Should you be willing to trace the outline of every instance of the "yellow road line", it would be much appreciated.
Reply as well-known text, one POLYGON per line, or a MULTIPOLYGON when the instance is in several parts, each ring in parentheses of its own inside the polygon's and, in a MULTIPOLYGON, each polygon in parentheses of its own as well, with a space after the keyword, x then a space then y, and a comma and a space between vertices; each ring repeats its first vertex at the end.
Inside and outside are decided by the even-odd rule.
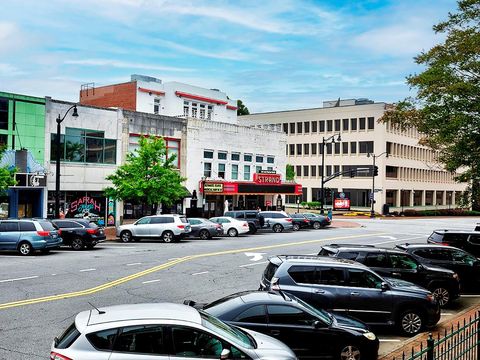
POLYGON ((373 234, 366 234, 349 236, 335 237, 317 240, 309 240, 291 243, 283 244, 268 245, 256 247, 229 250, 200 254, 187 256, 170 261, 136 273, 88 289, 60 294, 30 299, 16 301, 0 304, 0 310, 34 304, 89 295, 117 286, 155 272, 169 268, 173 266, 190 260, 207 257, 262 250, 303 245, 335 240, 360 238, 370 236, 379 236, 387 233, 375 233, 373 234))

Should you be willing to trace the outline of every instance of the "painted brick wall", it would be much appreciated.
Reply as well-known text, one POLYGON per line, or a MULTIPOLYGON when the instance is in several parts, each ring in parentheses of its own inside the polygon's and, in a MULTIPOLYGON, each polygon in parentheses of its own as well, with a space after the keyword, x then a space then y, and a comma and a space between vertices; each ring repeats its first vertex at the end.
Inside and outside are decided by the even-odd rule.
POLYGON ((131 82, 106 86, 80 91, 80 102, 81 104, 105 107, 118 107, 127 110, 136 111, 136 92, 137 82, 131 82))

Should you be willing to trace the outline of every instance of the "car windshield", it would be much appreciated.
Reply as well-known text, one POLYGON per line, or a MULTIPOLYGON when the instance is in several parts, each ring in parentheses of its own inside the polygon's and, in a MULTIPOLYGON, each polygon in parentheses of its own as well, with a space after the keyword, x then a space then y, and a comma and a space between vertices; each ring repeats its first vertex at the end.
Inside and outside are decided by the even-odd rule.
POLYGON ((202 320, 202 325, 219 335, 223 336, 225 338, 238 346, 241 346, 245 348, 251 349, 255 348, 255 344, 253 339, 248 335, 244 332, 237 328, 233 327, 206 313, 200 310, 199 310, 202 320))
POLYGON ((322 321, 328 325, 331 325, 333 321, 333 316, 325 310, 316 308, 307 303, 300 299, 288 293, 288 297, 300 304, 301 306, 305 308, 313 315, 317 317, 322 321))

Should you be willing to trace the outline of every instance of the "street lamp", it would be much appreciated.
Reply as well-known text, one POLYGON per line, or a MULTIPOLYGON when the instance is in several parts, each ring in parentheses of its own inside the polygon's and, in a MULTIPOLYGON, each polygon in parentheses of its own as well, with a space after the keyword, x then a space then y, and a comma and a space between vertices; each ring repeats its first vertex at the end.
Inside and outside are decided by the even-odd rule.
POLYGON ((59 113, 56 121, 57 125, 56 142, 56 171, 55 194, 55 217, 58 218, 60 217, 60 159, 61 161, 60 152, 60 145, 61 127, 60 125, 66 117, 70 110, 74 109, 72 115, 74 117, 78 117, 77 108, 75 103, 66 111, 63 117, 59 113))
POLYGON ((297 213, 299 213, 300 200, 300 196, 297 196, 297 213))
POLYGON ((376 165, 376 158, 380 157, 384 154, 387 159, 388 157, 388 152, 386 151, 378 155, 376 155, 373 153, 367 153, 367 157, 372 157, 373 161, 372 170, 372 192, 370 196, 371 206, 370 214, 370 218, 375 218, 374 204, 375 202, 375 178, 377 170, 376 165))
POLYGON ((324 204, 325 200, 324 187, 324 167, 325 147, 327 143, 327 142, 331 141, 332 144, 336 142, 340 142, 341 140, 341 135, 338 133, 336 133, 327 138, 323 137, 322 138, 322 147, 321 151, 322 151, 321 173, 321 208, 320 213, 324 215, 324 204), (337 136, 337 139, 334 138, 337 136))

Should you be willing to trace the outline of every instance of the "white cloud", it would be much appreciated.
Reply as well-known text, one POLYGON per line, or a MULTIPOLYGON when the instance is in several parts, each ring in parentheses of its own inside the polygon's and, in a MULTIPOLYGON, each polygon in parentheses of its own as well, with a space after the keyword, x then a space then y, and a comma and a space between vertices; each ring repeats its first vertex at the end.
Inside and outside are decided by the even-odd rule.
POLYGON ((4 76, 6 77, 20 75, 24 74, 25 73, 13 65, 6 63, 0 63, 0 76, 4 76))
POLYGON ((156 65, 150 64, 144 64, 140 63, 119 61, 115 60, 103 59, 87 59, 83 60, 68 60, 63 63, 71 65, 96 66, 102 66, 118 68, 132 68, 149 70, 162 71, 167 71, 186 72, 193 71, 193 69, 165 66, 156 65))

